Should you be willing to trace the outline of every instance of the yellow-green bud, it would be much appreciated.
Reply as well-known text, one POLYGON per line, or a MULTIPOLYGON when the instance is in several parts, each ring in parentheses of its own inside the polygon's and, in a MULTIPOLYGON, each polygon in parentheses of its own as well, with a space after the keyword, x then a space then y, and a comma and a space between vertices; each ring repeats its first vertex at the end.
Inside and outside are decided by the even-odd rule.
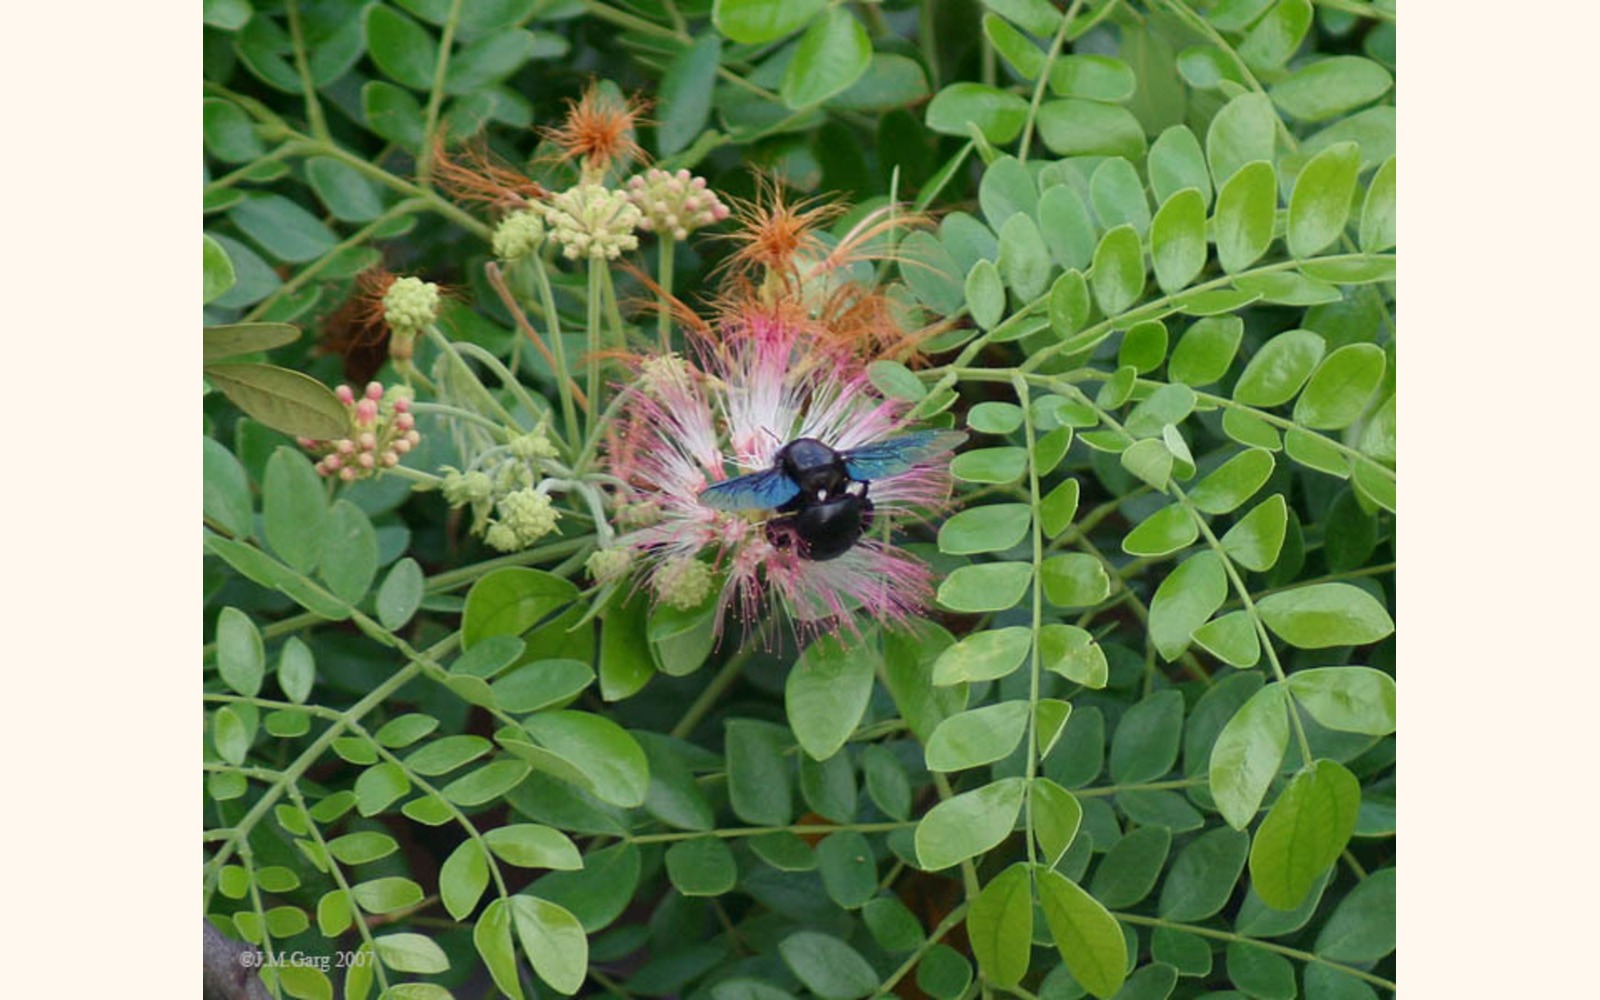
POLYGON ((627 530, 648 527, 659 522, 661 515, 660 507, 655 501, 645 500, 637 502, 620 504, 617 508, 615 518, 618 527, 627 530))
POLYGON ((630 549, 623 547, 598 549, 589 556, 586 562, 586 567, 592 579, 601 584, 607 584, 621 579, 627 575, 632 561, 632 554, 630 549))
POLYGON ((466 500, 473 502, 480 502, 488 500, 494 493, 493 482, 487 474, 480 471, 471 471, 464 475, 463 489, 466 500))
POLYGON ((712 581, 712 573, 709 566, 692 557, 683 557, 667 561, 656 571, 652 582, 661 601, 680 610, 690 610, 703 602, 710 592, 712 581))
POLYGON ((554 509, 548 496, 531 489, 525 488, 509 494, 499 501, 498 509, 502 522, 515 532, 522 545, 528 545, 554 530, 560 513, 554 509))
POLYGON ((395 280, 385 294, 383 300, 386 321, 393 330, 413 333, 437 319, 440 298, 438 285, 413 277, 402 277, 395 280))
POLYGON ((528 208, 516 211, 507 216, 496 228, 492 237, 492 246, 495 256, 501 260, 510 261, 535 253, 544 240, 546 233, 542 210, 538 208, 528 208))
POLYGON ((563 246, 563 255, 570 259, 615 259, 624 251, 636 249, 639 242, 634 232, 642 218, 641 212, 623 193, 610 190, 597 184, 580 184, 552 197, 545 211, 550 238, 563 246))
POLYGON ((513 552, 523 547, 517 534, 513 529, 502 523, 496 523, 490 526, 485 536, 485 540, 491 547, 504 552, 513 552))
POLYGON ((523 459, 546 459, 556 457, 557 451, 543 431, 538 429, 516 437, 509 442, 509 449, 514 456, 523 459))

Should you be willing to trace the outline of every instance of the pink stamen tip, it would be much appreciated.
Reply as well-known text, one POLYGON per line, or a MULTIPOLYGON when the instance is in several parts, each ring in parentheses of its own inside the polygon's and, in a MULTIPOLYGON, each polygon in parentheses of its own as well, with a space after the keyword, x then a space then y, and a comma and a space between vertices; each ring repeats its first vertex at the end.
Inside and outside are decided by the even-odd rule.
POLYGON ((365 425, 373 423, 377 415, 377 404, 369 399, 365 399, 356 405, 356 416, 358 423, 365 425))
POLYGON ((396 398, 393 404, 394 410, 398 413, 404 414, 409 412, 411 407, 411 401, 409 397, 401 396, 396 398))

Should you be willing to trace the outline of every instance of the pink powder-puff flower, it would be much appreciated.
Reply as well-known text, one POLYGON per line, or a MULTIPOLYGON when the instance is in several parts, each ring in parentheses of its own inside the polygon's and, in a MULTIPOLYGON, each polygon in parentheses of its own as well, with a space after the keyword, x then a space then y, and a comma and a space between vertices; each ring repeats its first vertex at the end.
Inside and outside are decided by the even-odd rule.
POLYGON ((633 527, 615 543, 628 548, 656 600, 682 610, 702 605, 716 586, 715 612, 719 633, 730 610, 751 623, 767 608, 783 611, 801 631, 856 630, 855 611, 889 623, 904 621, 924 608, 933 594, 929 567, 887 542, 890 527, 945 505, 950 493, 947 450, 961 438, 951 433, 908 468, 870 480, 871 527, 836 558, 807 559, 789 524, 769 509, 728 510, 711 507, 700 494, 711 484, 773 467, 781 447, 798 438, 813 438, 842 453, 893 438, 907 430, 903 404, 876 396, 859 361, 819 346, 806 324, 782 309, 750 303, 724 312, 720 331, 693 338, 697 364, 673 354, 642 359, 622 408, 625 415, 611 451, 611 472, 629 486, 619 498, 619 510, 652 509, 652 519, 626 519, 633 527))

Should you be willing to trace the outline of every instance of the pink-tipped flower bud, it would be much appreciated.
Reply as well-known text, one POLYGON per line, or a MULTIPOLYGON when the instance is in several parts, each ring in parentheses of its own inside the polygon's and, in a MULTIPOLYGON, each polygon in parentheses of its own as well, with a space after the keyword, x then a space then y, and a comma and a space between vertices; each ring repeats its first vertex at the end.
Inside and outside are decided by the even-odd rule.
POLYGON ((301 436, 296 438, 297 443, 300 447, 308 449, 315 447, 317 443, 316 441, 307 437, 301 436))
POLYGON ((381 400, 384 394, 384 389, 381 383, 374 381, 368 384, 365 391, 365 395, 367 399, 375 401, 381 400))
POLYGON ((409 396, 397 396, 393 402, 393 408, 396 413, 404 414, 409 412, 411 407, 411 400, 409 396))
POLYGON ((336 397, 343 403, 347 405, 353 403, 354 399, 353 389, 346 385, 340 385, 335 390, 336 397))
POLYGON ((356 470, 350 467, 346 467, 339 470, 339 478, 344 481, 348 482, 356 480, 356 470))
POLYGON ((330 454, 323 459, 321 464, 326 467, 329 471, 335 471, 341 468, 343 463, 339 455, 335 454, 330 454))
POLYGON ((358 424, 365 426, 375 422, 377 414, 377 403, 369 399, 364 399, 356 404, 356 419, 358 424))
POLYGON ((341 438, 334 447, 338 453, 346 455, 351 454, 355 449, 354 442, 348 438, 341 438))
POLYGON ((394 449, 383 453, 380 457, 381 464, 385 467, 392 467, 398 464, 399 460, 399 456, 394 449))
POLYGON ((359 442, 360 446, 363 451, 373 451, 376 447, 376 437, 372 432, 368 431, 362 433, 359 438, 359 442))
POLYGON ((356 462, 364 469, 371 469, 374 465, 374 461, 373 456, 369 453, 364 452, 357 457, 356 462))
POLYGON ((409 441, 413 445, 420 443, 421 436, 419 432, 415 430, 411 430, 405 435, 405 439, 409 441))
POLYGON ((400 454, 408 453, 412 449, 413 445, 409 439, 402 437, 393 442, 392 447, 393 451, 400 454))
POLYGON ((412 429, 415 423, 415 419, 411 414, 403 412, 398 412, 394 419, 394 426, 401 431, 406 431, 412 429))

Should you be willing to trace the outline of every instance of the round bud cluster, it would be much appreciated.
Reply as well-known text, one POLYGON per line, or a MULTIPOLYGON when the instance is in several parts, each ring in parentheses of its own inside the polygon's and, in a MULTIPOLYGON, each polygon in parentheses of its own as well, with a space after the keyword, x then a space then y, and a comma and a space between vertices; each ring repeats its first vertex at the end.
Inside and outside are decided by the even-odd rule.
POLYGON ((512 438, 508 444, 511 454, 517 458, 530 460, 555 458, 558 453, 541 426, 528 433, 512 438))
POLYGON ((654 500, 645 500, 636 502, 618 504, 615 513, 615 520, 619 529, 626 531, 652 526, 661 520, 661 508, 654 500))
POLYGON ((681 356, 675 353, 648 356, 640 363, 641 388, 652 394, 658 394, 664 391, 683 388, 688 384, 691 374, 691 367, 681 356))
POLYGON ((334 392, 346 409, 350 427, 344 436, 330 440, 297 439, 300 445, 321 457, 314 468, 324 477, 336 476, 346 482, 369 477, 384 469, 397 465, 402 457, 421 441, 420 432, 415 429, 415 418, 411 411, 412 392, 408 387, 396 386, 386 392, 381 383, 371 382, 358 400, 350 387, 341 385, 334 392))
POLYGON ((627 197, 644 215, 638 228, 656 233, 664 239, 685 240, 691 231, 719 222, 728 217, 729 209, 707 185, 703 177, 693 176, 683 168, 674 173, 653 168, 629 179, 627 197))
POLYGON ((555 529, 560 513, 553 507, 549 496, 530 488, 524 488, 508 494, 501 498, 496 507, 500 519, 489 529, 485 537, 489 544, 502 551, 516 551, 528 546, 555 529))
POLYGON ((413 277, 402 277, 394 280, 383 297, 384 319, 395 333, 415 333, 436 320, 439 311, 440 295, 438 285, 413 277))
POLYGON ((674 558, 663 563, 653 576, 652 583, 661 601, 680 610, 690 610, 702 603, 710 592, 712 584, 712 569, 706 564, 690 556, 674 558))
POLYGON ((536 207, 517 210, 506 217, 495 229, 492 236, 492 248, 496 257, 505 261, 512 261, 535 253, 545 239, 546 233, 542 210, 536 207))
POLYGON ((596 184, 579 184, 552 197, 545 210, 545 220, 549 228, 549 238, 563 246, 563 255, 570 259, 616 259, 622 252, 636 249, 639 241, 634 233, 642 218, 640 210, 623 194, 596 184))
POLYGON ((625 577, 629 570, 632 560, 631 550, 625 547, 600 548, 590 554, 585 564, 591 578, 602 585, 618 581, 625 577))

